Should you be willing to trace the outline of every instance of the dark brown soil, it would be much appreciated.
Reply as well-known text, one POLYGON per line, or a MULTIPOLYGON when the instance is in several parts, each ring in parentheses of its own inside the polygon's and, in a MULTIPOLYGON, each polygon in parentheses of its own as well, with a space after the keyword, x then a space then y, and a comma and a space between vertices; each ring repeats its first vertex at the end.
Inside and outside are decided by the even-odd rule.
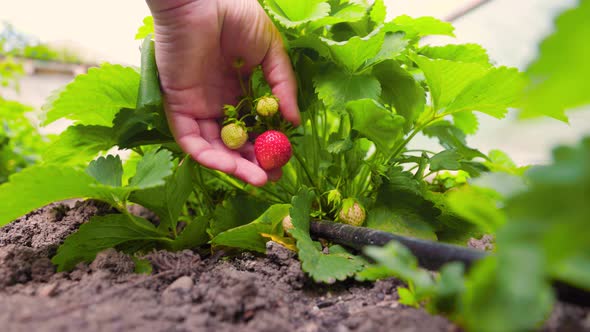
MULTIPOLYGON (((0 229, 0 331, 293 331, 461 331, 444 318, 430 315, 424 311, 406 307, 397 302, 396 288, 400 283, 393 279, 370 284, 347 282, 329 286, 313 284, 301 271, 298 262, 292 253, 270 241, 265 258, 247 254, 232 258, 216 255, 203 258, 191 251, 173 253, 158 251, 144 256, 153 264, 153 275, 134 275, 134 262, 126 255, 110 250, 100 253, 92 265, 80 264, 70 273, 56 273, 49 259, 64 238, 92 216, 108 212, 107 207, 91 202, 71 202, 67 204, 54 204, 29 214, 0 229)), ((587 310, 559 305, 545 328, 548 331, 581 331, 590 326, 590 317, 587 310)))

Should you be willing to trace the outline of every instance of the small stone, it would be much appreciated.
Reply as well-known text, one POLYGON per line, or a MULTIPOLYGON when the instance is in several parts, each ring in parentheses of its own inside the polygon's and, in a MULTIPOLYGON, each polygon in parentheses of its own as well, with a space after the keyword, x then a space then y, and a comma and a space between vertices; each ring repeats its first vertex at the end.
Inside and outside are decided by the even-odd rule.
POLYGON ((182 276, 176 280, 166 288, 165 292, 170 291, 182 291, 187 292, 191 290, 194 285, 194 283, 191 277, 187 276, 182 276))
POLYGON ((56 295, 57 285, 57 283, 50 283, 52 284, 47 284, 40 287, 37 291, 37 295, 43 297, 52 297, 56 295))

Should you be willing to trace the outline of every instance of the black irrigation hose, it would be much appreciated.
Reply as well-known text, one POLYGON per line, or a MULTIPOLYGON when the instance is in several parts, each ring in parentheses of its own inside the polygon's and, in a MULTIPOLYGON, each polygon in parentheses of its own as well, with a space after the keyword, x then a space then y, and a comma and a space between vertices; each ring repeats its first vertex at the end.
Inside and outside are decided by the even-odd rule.
MULTIPOLYGON (((490 253, 464 247, 408 237, 362 227, 356 227, 344 224, 325 221, 312 221, 310 227, 311 234, 324 239, 359 250, 368 245, 383 246, 391 241, 398 241, 409 249, 417 258, 420 266, 430 270, 437 270, 445 264, 451 262, 462 262, 468 268, 478 260, 486 257, 490 253)), ((553 286, 559 300, 570 303, 585 306, 590 306, 590 292, 576 288, 560 282, 554 282, 553 286)))

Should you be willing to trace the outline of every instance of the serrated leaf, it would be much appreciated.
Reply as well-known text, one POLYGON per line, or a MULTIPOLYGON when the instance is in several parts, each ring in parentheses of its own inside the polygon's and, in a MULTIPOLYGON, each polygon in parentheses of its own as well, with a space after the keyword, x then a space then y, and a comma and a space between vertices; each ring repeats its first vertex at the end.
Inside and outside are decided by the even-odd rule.
POLYGON ((406 119, 404 126, 406 132, 410 130, 418 116, 424 110, 425 102, 425 94, 424 90, 421 86, 408 72, 401 68, 398 62, 392 61, 387 61, 377 65, 374 69, 374 73, 383 88, 381 97, 385 103, 389 104, 395 107, 397 113, 406 119))
POLYGON ((461 154, 456 151, 452 150, 445 150, 438 153, 431 158, 430 163, 430 168, 432 171, 449 170, 459 170, 461 166, 460 161, 464 158, 461 154))
POLYGON ((57 253, 52 259, 52 262, 58 266, 58 271, 65 271, 70 270, 78 263, 83 261, 90 262, 95 258, 97 253, 105 249, 114 247, 130 241, 148 240, 155 244, 169 240, 156 230, 157 229, 146 220, 135 216, 133 221, 127 215, 117 214, 92 217, 89 222, 82 225, 78 231, 67 237, 63 244, 58 248, 57 253))
POLYGON ((349 72, 353 73, 369 60, 375 57, 382 48, 385 36, 385 32, 378 29, 374 31, 370 34, 364 37, 355 36, 345 41, 339 42, 329 39, 321 37, 320 38, 329 48, 332 58, 338 63, 342 64, 349 72))
POLYGON ((191 169, 194 165, 193 161, 185 158, 181 164, 176 169, 173 175, 166 178, 164 186, 153 187, 133 192, 129 199, 131 201, 139 204, 149 209, 155 213, 160 217, 160 222, 159 229, 165 231, 171 231, 175 232, 181 211, 193 188, 192 176, 191 169))
POLYGON ((327 16, 330 14, 330 6, 325 0, 303 0, 295 2, 288 0, 264 0, 265 7, 267 11, 278 23, 287 28, 293 28, 301 25, 305 23, 318 20, 327 16))
POLYGON ((588 59, 590 52, 590 45, 587 41, 590 31, 590 27, 587 23, 590 12, 590 1, 582 0, 577 7, 566 11, 556 19, 554 33, 549 36, 541 43, 539 57, 527 68, 526 73, 532 83, 527 90, 524 109, 520 115, 521 117, 550 116, 565 122, 568 121, 564 111, 579 106, 590 104, 590 94, 588 90, 587 80, 590 75, 590 63, 588 59))
POLYGON ((148 36, 149 35, 154 35, 154 24, 153 17, 151 16, 147 16, 143 19, 143 23, 142 25, 138 30, 135 36, 136 41, 137 40, 142 40, 148 36))
POLYGON ((390 152, 396 144, 402 140, 403 136, 403 127, 406 120, 401 116, 393 114, 377 104, 374 100, 368 99, 364 99, 349 102, 346 107, 347 111, 351 114, 352 122, 352 128, 375 143, 377 149, 386 154, 390 152))
POLYGON ((365 14, 366 10, 365 6, 363 4, 351 2, 343 2, 331 8, 331 13, 330 15, 314 21, 309 24, 309 30, 313 31, 319 28, 345 22, 354 22, 362 19, 365 14))
POLYGON ((333 69, 323 75, 318 76, 314 78, 314 83, 317 95, 327 107, 333 109, 344 110, 347 102, 360 99, 378 99, 381 92, 381 87, 379 81, 371 75, 351 75, 343 71, 333 69))
POLYGON ((375 0, 370 10, 370 14, 369 14, 371 21, 377 25, 383 24, 385 20, 387 13, 387 9, 385 5, 383 0, 375 0))
POLYGON ((405 50, 408 45, 409 41, 406 39, 404 34, 400 32, 386 32, 384 38, 381 49, 379 51, 376 56, 372 58, 367 61, 364 67, 372 66, 387 60, 395 59, 405 50))
POLYGON ((431 95, 434 102, 434 107, 437 112, 442 110, 460 95, 463 90, 471 83, 483 77, 487 72, 487 68, 481 64, 458 62, 441 59, 430 59, 419 55, 411 57, 424 73, 429 86, 431 95))
POLYGON ((446 121, 440 121, 428 127, 423 130, 424 134, 430 137, 436 137, 439 139, 439 143, 447 150, 455 150, 461 154, 465 159, 470 160, 476 158, 480 158, 487 159, 487 156, 478 150, 468 147, 466 141, 466 135, 459 129, 446 121))
POLYGON ((348 253, 344 249, 331 247, 331 254, 325 254, 319 249, 309 235, 309 221, 311 210, 311 203, 315 195, 308 188, 302 188, 297 195, 293 197, 290 213, 294 227, 290 232, 297 242, 298 254, 299 258, 302 263, 302 269, 306 272, 317 282, 333 283, 337 280, 343 280, 353 275, 363 267, 364 261, 348 253))
POLYGON ((479 123, 478 119, 475 114, 471 111, 464 111, 452 114, 453 120, 453 124, 464 133, 468 135, 475 134, 479 127, 479 123))
POLYGON ((503 118, 507 112, 509 107, 515 107, 521 99, 523 90, 526 84, 525 80, 519 71, 514 68, 501 67, 497 68, 492 68, 482 77, 473 81, 463 89, 448 107, 443 111, 447 114, 452 114, 457 112, 475 110, 497 118, 503 118))
POLYGON ((74 120, 76 124, 110 126, 117 112, 122 108, 132 108, 136 105, 140 76, 135 69, 118 65, 104 64, 98 68, 90 68, 87 74, 79 75, 73 81, 51 98, 43 107, 46 112, 46 118, 42 124, 46 125, 62 118, 74 120))
POLYGON ((439 20, 433 17, 425 17, 413 18, 406 15, 395 17, 390 23, 386 23, 386 29, 389 31, 404 31, 410 39, 421 37, 428 35, 439 35, 454 36, 454 28, 450 23, 439 20))
POLYGON ((222 232, 248 223, 254 220, 270 207, 269 203, 258 200, 252 196, 238 195, 237 196, 224 200, 221 204, 217 205, 215 209, 209 232, 211 236, 215 236, 222 232))
POLYGON ((64 166, 85 164, 96 157, 99 152, 108 150, 116 145, 111 128, 104 126, 89 126, 77 125, 68 127, 47 149, 43 155, 43 161, 48 164, 58 164, 64 166))
POLYGON ((169 131, 164 115, 156 112, 147 112, 143 109, 121 109, 113 121, 113 134, 119 147, 128 149, 143 145, 158 144, 162 144, 174 141, 169 131))
POLYGON ((442 46, 427 46, 420 48, 419 53, 420 54, 432 59, 443 59, 462 62, 474 62, 486 65, 490 65, 490 60, 486 50, 481 45, 468 43, 470 44, 453 44, 442 46))
POLYGON ((262 253, 266 253, 266 242, 269 240, 261 234, 283 235, 283 229, 281 223, 284 217, 289 215, 290 204, 274 204, 255 220, 245 225, 230 229, 215 236, 211 241, 212 244, 217 245, 238 248, 255 251, 262 253))
POLYGON ((129 186, 140 189, 144 189, 152 187, 156 187, 164 184, 166 177, 172 174, 174 165, 171 160, 171 153, 167 150, 153 150, 146 153, 141 160, 137 163, 136 174, 129 180, 129 186))
POLYGON ((44 206, 50 203, 68 199, 94 196, 98 190, 92 186, 98 184, 94 179, 83 171, 76 170, 72 168, 48 165, 46 166, 36 166, 30 167, 10 177, 10 181, 0 186, 0 227, 33 210, 44 206))
POLYGON ((123 169, 121 160, 119 156, 109 155, 105 157, 100 157, 90 163, 86 169, 86 173, 90 175, 100 183, 107 186, 118 187, 122 186, 122 181, 123 169))

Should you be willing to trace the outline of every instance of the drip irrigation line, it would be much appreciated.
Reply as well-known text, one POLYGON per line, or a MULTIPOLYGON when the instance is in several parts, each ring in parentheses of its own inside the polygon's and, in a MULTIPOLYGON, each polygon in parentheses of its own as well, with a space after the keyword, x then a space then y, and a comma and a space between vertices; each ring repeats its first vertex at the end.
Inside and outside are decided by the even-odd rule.
MULTIPOLYGON (((392 241, 397 241, 407 247, 416 257, 420 266, 430 270, 437 270, 447 263, 454 262, 462 262, 467 270, 477 261, 490 255, 490 253, 460 246, 408 237, 362 227, 356 227, 345 224, 326 221, 312 221, 310 225, 311 235, 359 250, 368 245, 383 246, 392 241)), ((590 307, 590 292, 576 288, 561 282, 554 282, 553 287, 559 300, 578 305, 590 307)))

